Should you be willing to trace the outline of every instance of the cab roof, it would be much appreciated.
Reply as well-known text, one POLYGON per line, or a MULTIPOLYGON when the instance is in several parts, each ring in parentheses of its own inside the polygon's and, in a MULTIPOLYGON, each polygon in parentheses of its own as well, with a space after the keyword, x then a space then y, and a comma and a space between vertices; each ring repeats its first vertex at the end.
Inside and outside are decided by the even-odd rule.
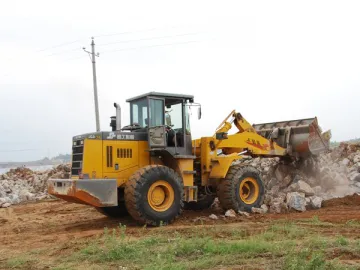
POLYGON ((167 99, 167 98, 172 99, 182 99, 189 100, 190 104, 194 102, 194 96, 192 95, 177 94, 171 93, 152 92, 150 92, 148 93, 144 94, 125 100, 127 101, 125 102, 130 102, 136 100, 147 97, 155 97, 159 98, 159 97, 167 99))

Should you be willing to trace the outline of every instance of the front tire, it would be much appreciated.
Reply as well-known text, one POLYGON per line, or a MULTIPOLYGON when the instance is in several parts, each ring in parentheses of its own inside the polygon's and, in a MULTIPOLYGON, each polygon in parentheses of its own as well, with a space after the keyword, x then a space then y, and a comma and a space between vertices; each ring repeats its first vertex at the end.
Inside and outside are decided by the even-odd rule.
POLYGON ((265 194, 265 190, 263 182, 260 175, 259 171, 253 167, 249 166, 232 166, 229 170, 225 178, 221 180, 217 190, 218 197, 221 205, 224 210, 232 209, 236 211, 242 211, 251 212, 251 207, 259 208, 263 203, 265 194))
POLYGON ((96 210, 102 214, 108 217, 113 218, 120 218, 128 215, 128 212, 125 205, 124 198, 124 189, 122 188, 118 188, 118 206, 108 207, 95 207, 96 210))
POLYGON ((150 165, 139 170, 132 175, 125 186, 125 205, 130 215, 137 221, 141 223, 156 226, 162 224, 166 225, 172 223, 182 212, 184 204, 183 203, 183 182, 179 175, 173 170, 165 166, 157 165, 150 165))

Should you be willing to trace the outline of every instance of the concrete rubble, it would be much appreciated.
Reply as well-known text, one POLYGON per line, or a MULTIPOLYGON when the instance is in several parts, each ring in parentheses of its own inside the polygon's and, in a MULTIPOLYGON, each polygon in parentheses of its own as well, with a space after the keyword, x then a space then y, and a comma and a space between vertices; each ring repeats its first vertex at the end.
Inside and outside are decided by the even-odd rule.
MULTIPOLYGON (((264 182, 266 191, 264 203, 268 208, 268 213, 282 213, 290 211, 303 211, 321 208, 322 202, 329 199, 342 197, 356 193, 360 193, 360 143, 354 144, 341 143, 339 146, 334 148, 328 153, 323 154, 316 158, 308 159, 300 164, 286 164, 281 162, 279 158, 255 158, 247 157, 237 163, 251 165, 259 169, 264 182)), ((260 208, 253 208, 252 213, 264 213, 265 211, 260 208)))
POLYGON ((50 178, 66 179, 70 177, 70 163, 65 165, 59 165, 51 170, 41 171, 33 171, 29 169, 24 167, 20 167, 15 169, 10 169, 7 173, 0 175, 0 207, 5 208, 15 204, 17 204, 28 201, 32 201, 41 200, 50 197, 47 193, 47 180, 50 178))

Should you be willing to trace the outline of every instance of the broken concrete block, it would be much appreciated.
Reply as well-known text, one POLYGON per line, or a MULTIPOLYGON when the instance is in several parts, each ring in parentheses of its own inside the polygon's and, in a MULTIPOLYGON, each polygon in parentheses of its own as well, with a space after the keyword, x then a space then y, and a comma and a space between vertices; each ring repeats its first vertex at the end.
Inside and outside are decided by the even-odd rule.
POLYGON ((0 207, 4 204, 6 203, 6 199, 4 198, 0 198, 0 207))
POLYGON ((350 161, 348 158, 344 158, 341 162, 341 164, 346 166, 349 165, 350 161))
POLYGON ((249 217, 250 215, 248 212, 238 211, 239 214, 246 217, 249 217))
POLYGON ((286 201, 288 206, 290 209, 294 209, 302 212, 306 210, 306 205, 305 194, 303 193, 295 192, 291 192, 287 194, 287 196, 286 201))
POLYGON ((313 196, 315 194, 314 190, 310 187, 311 186, 302 180, 297 181, 299 182, 293 184, 289 186, 290 191, 294 192, 298 192, 303 193, 307 196, 313 196))
POLYGON ((10 203, 6 203, 4 204, 0 207, 5 208, 10 207, 12 205, 10 203))
POLYGON ((360 182, 360 173, 356 172, 354 172, 349 175, 349 179, 354 182, 360 182))
POLYGON ((278 199, 274 199, 274 200, 270 206, 269 212, 272 213, 282 213, 287 212, 288 208, 286 203, 280 198, 276 198, 278 199))
POLYGON ((232 209, 230 209, 226 211, 225 214, 226 217, 236 217, 236 212, 232 209))
POLYGON ((255 213, 262 214, 266 214, 268 211, 268 207, 264 204, 259 208, 252 207, 252 212, 255 213))
POLYGON ((321 197, 317 196, 312 196, 311 198, 310 196, 311 204, 312 208, 317 209, 321 208, 322 203, 323 199, 321 197))
POLYGON ((213 220, 217 220, 219 218, 214 214, 212 214, 208 217, 213 220))

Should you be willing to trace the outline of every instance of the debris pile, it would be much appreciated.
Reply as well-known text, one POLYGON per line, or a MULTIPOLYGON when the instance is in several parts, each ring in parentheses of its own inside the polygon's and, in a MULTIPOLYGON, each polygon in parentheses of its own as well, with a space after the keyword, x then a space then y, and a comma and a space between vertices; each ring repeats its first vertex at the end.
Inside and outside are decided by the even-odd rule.
POLYGON ((23 167, 18 168, 9 170, 7 173, 0 175, 0 207, 6 208, 12 205, 27 201, 40 200, 48 197, 47 190, 47 179, 52 178, 66 179, 70 177, 70 164, 62 164, 50 170, 38 172, 39 171, 33 171, 27 168, 23 167))
POLYGON ((265 186, 266 193, 263 207, 253 209, 253 213, 264 213, 268 210, 272 213, 277 213, 286 212, 292 209, 299 211, 304 211, 307 209, 316 209, 321 207, 324 200, 342 197, 356 193, 360 193, 360 143, 356 144, 349 144, 343 143, 331 151, 316 158, 307 159, 301 163, 295 163, 287 164, 283 162, 278 158, 264 158, 246 159, 240 162, 256 167, 260 170, 265 186))

